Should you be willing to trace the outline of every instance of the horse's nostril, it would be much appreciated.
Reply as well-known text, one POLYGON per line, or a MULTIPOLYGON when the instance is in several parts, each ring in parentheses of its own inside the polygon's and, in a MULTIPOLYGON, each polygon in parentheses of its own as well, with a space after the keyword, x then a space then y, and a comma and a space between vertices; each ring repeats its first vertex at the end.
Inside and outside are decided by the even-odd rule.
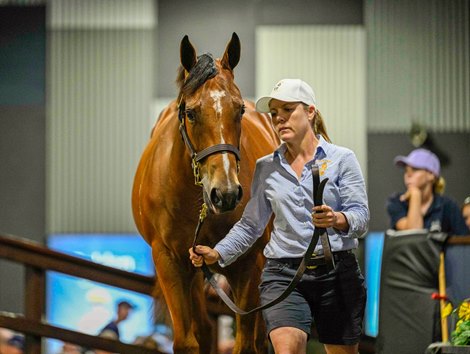
POLYGON ((243 189, 241 185, 239 185, 238 188, 238 194, 236 200, 237 205, 241 200, 243 196, 243 189))
POLYGON ((219 189, 215 188, 214 187, 211 191, 210 198, 212 203, 219 208, 221 208, 223 203, 222 204, 222 199, 223 197, 219 189))

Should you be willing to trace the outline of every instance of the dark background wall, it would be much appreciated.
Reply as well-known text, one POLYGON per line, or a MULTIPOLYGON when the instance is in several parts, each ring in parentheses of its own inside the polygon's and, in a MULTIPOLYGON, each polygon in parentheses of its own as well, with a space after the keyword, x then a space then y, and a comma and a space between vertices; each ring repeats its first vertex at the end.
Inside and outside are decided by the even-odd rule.
MULTIPOLYGON (((45 228, 45 77, 46 33, 45 28, 46 14, 44 6, 28 7, 0 7, 0 233, 17 235, 42 242, 44 238, 45 228)), ((22 291, 23 268, 16 264, 0 260, 0 310, 19 311, 22 307, 23 289, 22 291)))
MULTIPOLYGON (((174 97, 176 93, 176 87, 174 83, 179 62, 179 47, 182 37, 187 34, 199 53, 210 52, 216 57, 220 57, 233 32, 237 32, 242 44, 242 58, 236 69, 237 83, 244 97, 255 97, 255 26, 269 25, 363 25, 363 0, 262 0, 254 1, 250 0, 226 1, 221 5, 220 1, 212 0, 201 0, 196 2, 191 0, 158 0, 158 45, 156 46, 158 67, 157 84, 157 96, 162 97, 174 97)), ((280 47, 272 50, 282 50, 280 47)))

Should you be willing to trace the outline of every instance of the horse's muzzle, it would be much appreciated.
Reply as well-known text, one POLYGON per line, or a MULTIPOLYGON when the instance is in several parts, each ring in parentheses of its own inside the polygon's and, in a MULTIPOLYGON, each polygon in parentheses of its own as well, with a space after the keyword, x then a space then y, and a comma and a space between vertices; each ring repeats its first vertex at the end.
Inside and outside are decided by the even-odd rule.
POLYGON ((233 210, 241 200, 243 196, 242 185, 238 185, 234 188, 223 191, 219 188, 212 188, 210 195, 210 200, 213 206, 220 212, 225 212, 233 210))

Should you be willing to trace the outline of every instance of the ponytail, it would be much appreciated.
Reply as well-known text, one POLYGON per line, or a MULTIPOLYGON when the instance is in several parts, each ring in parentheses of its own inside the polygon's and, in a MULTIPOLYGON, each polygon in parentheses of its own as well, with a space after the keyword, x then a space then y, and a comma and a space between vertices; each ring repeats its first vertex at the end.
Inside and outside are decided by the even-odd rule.
POLYGON ((331 143, 331 139, 329 137, 327 133, 326 126, 324 122, 324 120, 321 114, 318 109, 316 109, 313 121, 312 127, 314 131, 315 135, 320 134, 327 142, 331 143))
POLYGON ((433 188, 434 193, 437 194, 441 195, 443 194, 445 189, 446 183, 443 177, 441 176, 437 178, 434 183, 433 188))

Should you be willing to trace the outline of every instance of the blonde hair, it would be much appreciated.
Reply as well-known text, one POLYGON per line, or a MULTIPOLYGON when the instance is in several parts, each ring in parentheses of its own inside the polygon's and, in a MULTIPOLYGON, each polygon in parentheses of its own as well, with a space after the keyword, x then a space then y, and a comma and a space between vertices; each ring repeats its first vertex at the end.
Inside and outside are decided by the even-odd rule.
MULTIPOLYGON (((315 111, 314 118, 311 125, 315 135, 320 134, 327 142, 331 143, 331 139, 329 138, 324 120, 319 110, 315 108, 315 111)), ((308 113, 309 105, 302 103, 304 107, 304 108, 308 113)))
POLYGON ((444 192, 446 184, 445 180, 441 175, 439 178, 438 176, 434 182, 433 186, 433 190, 436 195, 437 194, 442 195, 444 192))
POLYGON ((323 137, 327 142, 331 143, 331 139, 329 137, 327 133, 326 124, 325 126, 324 120, 319 110, 317 109, 316 108, 313 123, 313 129, 315 134, 319 134, 323 136, 323 137))

